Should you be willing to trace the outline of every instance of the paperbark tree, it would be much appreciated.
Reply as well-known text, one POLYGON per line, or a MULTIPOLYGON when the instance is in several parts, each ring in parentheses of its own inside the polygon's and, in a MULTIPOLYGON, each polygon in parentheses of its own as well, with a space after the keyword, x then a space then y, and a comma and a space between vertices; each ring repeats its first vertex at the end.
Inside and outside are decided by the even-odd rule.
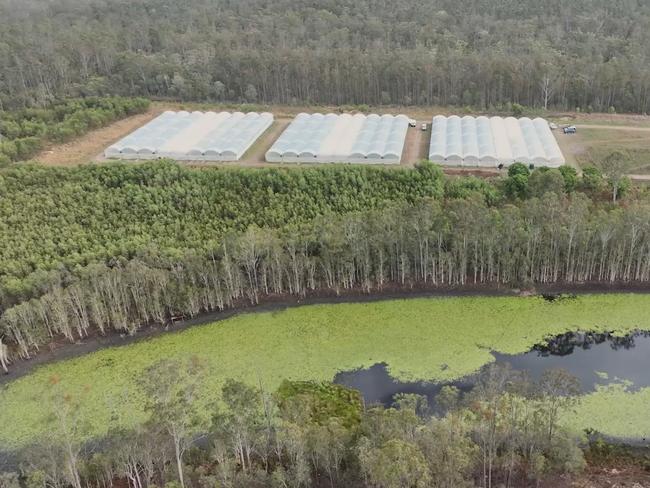
POLYGON ((167 435, 173 448, 177 473, 181 487, 185 488, 183 457, 190 444, 192 436, 198 433, 200 425, 198 407, 195 402, 198 387, 201 383, 205 370, 199 358, 192 358, 184 361, 180 360, 164 359, 148 368, 139 380, 139 384, 145 396, 145 411, 151 415, 150 423, 161 427, 167 435))

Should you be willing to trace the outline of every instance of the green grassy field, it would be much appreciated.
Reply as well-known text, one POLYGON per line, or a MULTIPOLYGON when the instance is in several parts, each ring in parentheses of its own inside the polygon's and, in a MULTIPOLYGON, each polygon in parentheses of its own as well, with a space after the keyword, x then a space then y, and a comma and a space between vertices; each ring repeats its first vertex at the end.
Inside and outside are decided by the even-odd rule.
POLYGON ((635 174, 650 174, 650 131, 622 130, 604 129, 580 129, 579 138, 584 146, 584 152, 576 156, 577 160, 581 166, 601 164, 608 155, 615 151, 622 151, 627 153, 630 159, 628 173, 635 174))
MULTIPOLYGON (((275 312, 242 314, 226 320, 126 346, 107 349, 79 358, 52 364, 7 385, 0 391, 0 446, 19 447, 45 430, 50 382, 54 376, 70 395, 83 397, 82 417, 89 423, 88 436, 102 434, 112 426, 130 426, 142 421, 141 398, 134 382, 145 368, 161 358, 199 356, 205 360, 210 372, 200 400, 206 405, 215 400, 222 381, 227 378, 241 379, 274 390, 283 378, 331 380, 338 371, 367 367, 379 362, 387 362, 392 375, 403 380, 451 380, 473 372, 494 359, 490 350, 513 354, 524 352, 548 336, 574 330, 613 331, 623 334, 636 329, 650 329, 650 296, 629 294, 580 296, 576 299, 550 303, 540 298, 518 298, 514 297, 414 299, 347 304, 303 306, 275 312)), ((633 394, 610 388, 589 395, 570 422, 580 428, 591 427, 612 435, 627 436, 650 435, 650 389, 633 394)))

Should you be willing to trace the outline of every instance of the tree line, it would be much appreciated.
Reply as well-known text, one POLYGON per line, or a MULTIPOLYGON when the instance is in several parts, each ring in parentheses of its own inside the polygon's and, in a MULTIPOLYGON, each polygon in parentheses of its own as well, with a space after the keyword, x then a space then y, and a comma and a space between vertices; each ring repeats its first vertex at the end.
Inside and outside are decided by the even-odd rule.
POLYGON ((31 108, 13 111, 0 111, 0 167, 5 166, 12 162, 26 160, 33 157, 48 143, 62 143, 84 134, 91 130, 105 126, 116 120, 148 110, 149 100, 142 98, 107 97, 103 98, 91 97, 89 98, 61 101, 42 108, 31 108))
POLYGON ((647 113, 650 102, 650 33, 650 7, 643 1, 577 0, 573 2, 522 0, 451 0, 392 2, 381 0, 275 0, 226 1, 196 0, 178 2, 171 0, 81 0, 77 1, 1 0, 0 11, 0 108, 43 106, 61 96, 121 95, 173 98, 182 100, 280 103, 467 106, 492 110, 507 110, 511 102, 531 107, 647 113))
POLYGON ((220 393, 221 400, 203 411, 195 400, 207 371, 199 358, 165 359, 149 367, 137 381, 145 397, 143 407, 150 419, 132 430, 109 428, 107 435, 90 443, 84 442, 84 424, 76 418, 84 396, 68 394, 58 378, 53 377, 46 393, 51 410, 48 433, 19 455, 21 470, 0 475, 5 488, 111 488, 118 485, 133 488, 254 488, 348 487, 359 488, 458 488, 475 486, 484 488, 537 486, 545 477, 578 473, 586 466, 580 436, 564 427, 562 417, 574 409, 579 382, 562 370, 548 370, 537 383, 508 367, 490 365, 481 372, 473 389, 464 393, 453 386, 443 386, 431 404, 426 397, 410 394, 397 394, 391 406, 364 405, 359 392, 335 384, 284 381, 276 392, 227 379, 220 393))
MULTIPOLYGON (((539 284, 650 282, 650 204, 641 200, 627 201, 625 206, 597 203, 579 190, 567 195, 565 185, 575 183, 580 188, 593 183, 570 177, 565 180, 557 169, 532 172, 526 185, 527 197, 489 203, 493 195, 480 180, 450 180, 446 187, 447 198, 423 198, 359 211, 325 214, 308 221, 294 222, 278 227, 251 225, 244 231, 229 231, 208 247, 179 249, 173 255, 148 245, 131 257, 123 256, 53 272, 31 294, 6 307, 0 319, 0 330, 9 349, 5 355, 5 363, 16 357, 26 358, 54 337, 65 336, 70 342, 94 332, 119 331, 132 334, 146 324, 165 324, 172 316, 192 317, 204 312, 222 310, 279 296, 302 297, 319 293, 371 292, 392 289, 479 286, 531 287, 539 284)), ((506 193, 513 186, 522 191, 521 167, 499 183, 506 193)))

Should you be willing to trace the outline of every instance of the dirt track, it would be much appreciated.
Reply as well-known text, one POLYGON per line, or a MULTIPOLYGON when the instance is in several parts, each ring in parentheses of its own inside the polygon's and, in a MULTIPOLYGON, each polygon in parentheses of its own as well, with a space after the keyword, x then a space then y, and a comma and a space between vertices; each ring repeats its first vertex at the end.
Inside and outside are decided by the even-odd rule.
POLYGON ((575 128, 582 129, 605 130, 618 130, 627 132, 632 131, 646 132, 650 132, 650 127, 627 126, 615 125, 591 125, 577 124, 575 128))

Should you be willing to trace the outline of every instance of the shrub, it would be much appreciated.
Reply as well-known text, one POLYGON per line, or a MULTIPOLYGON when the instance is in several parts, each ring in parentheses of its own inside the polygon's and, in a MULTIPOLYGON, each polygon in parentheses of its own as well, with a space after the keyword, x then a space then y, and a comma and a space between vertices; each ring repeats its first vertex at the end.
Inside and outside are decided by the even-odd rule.
POLYGON ((33 157, 47 142, 64 142, 89 131, 106 125, 125 116, 145 111, 148 107, 150 102, 146 99, 140 98, 133 99, 117 97, 100 98, 93 97, 84 99, 76 99, 59 102, 45 109, 26 109, 15 112, 0 112, 0 132, 8 139, 0 144, 0 153, 12 161, 24 160, 33 157))

